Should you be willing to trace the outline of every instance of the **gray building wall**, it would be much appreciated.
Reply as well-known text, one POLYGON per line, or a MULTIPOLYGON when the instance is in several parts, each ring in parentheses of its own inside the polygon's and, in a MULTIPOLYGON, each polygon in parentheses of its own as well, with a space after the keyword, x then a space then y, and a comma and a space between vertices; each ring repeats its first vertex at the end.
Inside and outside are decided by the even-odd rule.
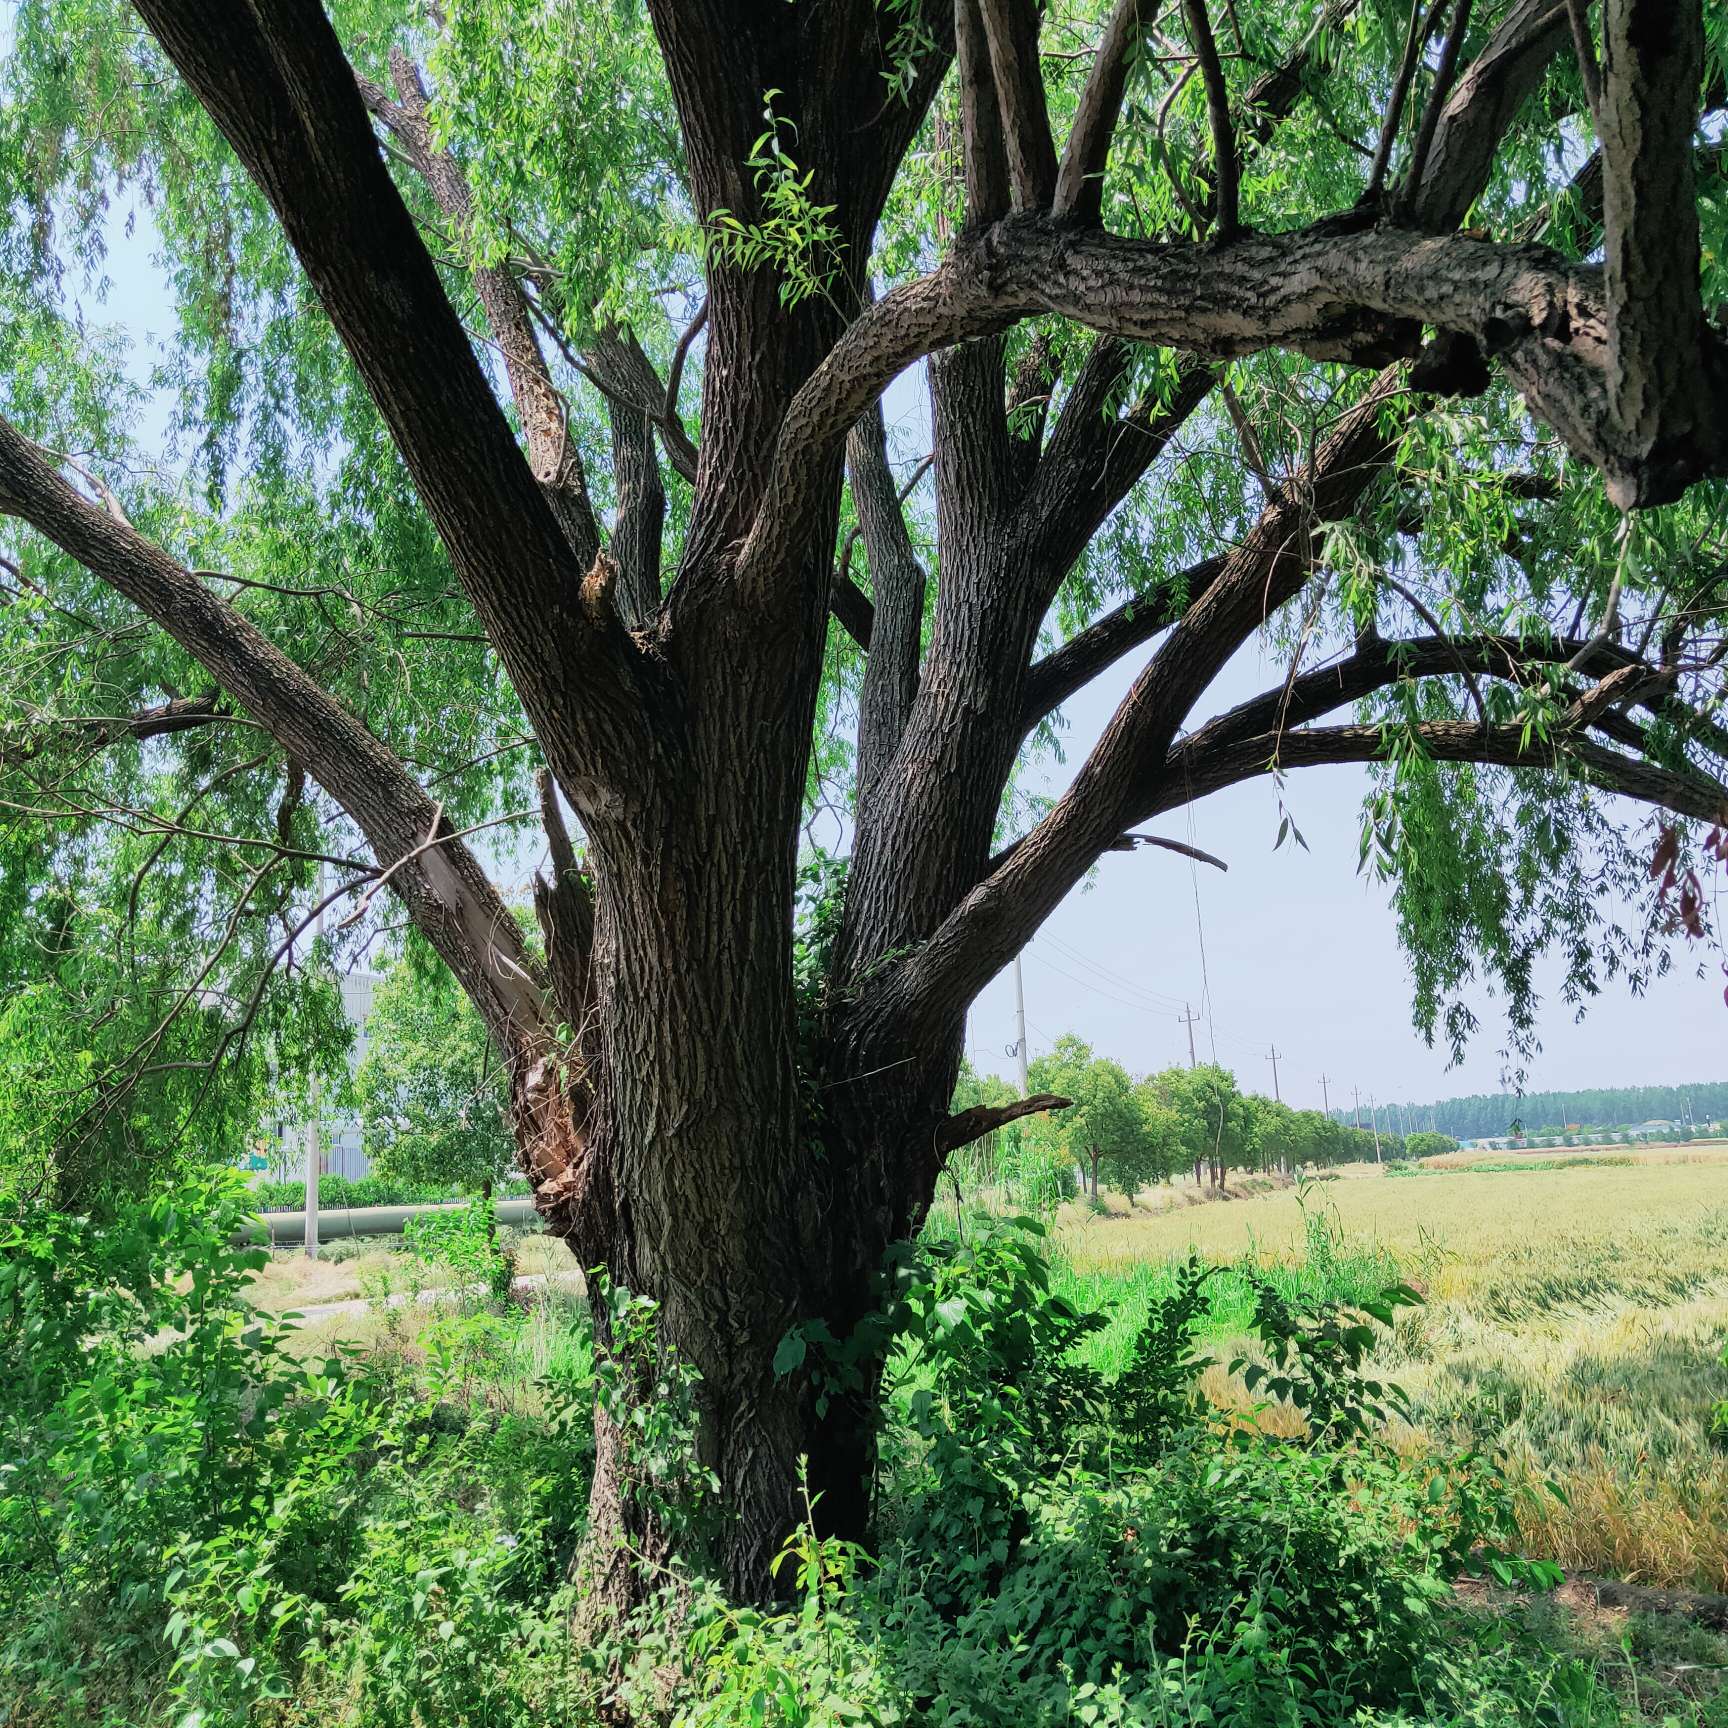
MULTIPOLYGON (((357 1112, 332 1109, 323 1112, 324 1173, 355 1180, 369 1174, 371 1167, 363 1147, 362 1126, 357 1112)), ((369 1047, 369 1022, 379 974, 363 970, 339 980, 344 1011, 355 1031, 349 1059, 350 1072, 357 1070, 369 1047)), ((304 1123, 285 1119, 276 1124, 269 1155, 270 1172, 283 1179, 292 1180, 305 1175, 304 1123)))

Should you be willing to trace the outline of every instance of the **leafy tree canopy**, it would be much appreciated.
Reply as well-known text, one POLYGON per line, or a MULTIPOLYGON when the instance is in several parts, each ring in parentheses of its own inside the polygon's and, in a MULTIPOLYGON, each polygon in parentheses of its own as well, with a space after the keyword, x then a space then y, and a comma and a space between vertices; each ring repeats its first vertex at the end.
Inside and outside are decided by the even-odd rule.
POLYGON ((392 964, 374 994, 367 1054, 355 1077, 367 1151, 376 1175, 409 1183, 451 1183, 477 1192, 509 1173, 516 1149, 508 1123, 506 1079, 478 1014, 436 958, 421 952, 392 964))
MULTIPOLYGON (((1558 953, 1568 1001, 1663 966, 1667 924, 1705 934, 1704 867, 1722 860, 1728 344, 1704 310, 1727 299, 1719 149, 1728 6, 1522 0, 1413 9, 1401 0, 1118 1, 338 0, 22 0, 0 79, 0 987, 54 1114, 41 1139, 68 1169, 100 1125, 128 1155, 172 1156, 222 1064, 241 1064, 210 1147, 232 1136, 271 1076, 338 1059, 327 976, 407 922, 453 973, 499 1051, 518 1148, 552 1226, 645 1299, 712 1391, 705 1445, 732 1513, 728 1578, 758 1596, 798 1503, 798 1460, 836 1527, 863 1529, 869 1397, 829 1420, 805 1379, 770 1372, 789 1316, 855 1314, 889 1244, 916 1232, 948 1154, 1004 1113, 950 1114, 967 1005, 1107 849, 1157 844, 1160 817, 1249 779, 1299 839, 1301 768, 1371 763, 1362 863, 1392 894, 1423 1031, 1461 1048, 1481 982, 1500 992, 1515 1057, 1534 1046, 1536 958, 1558 953), (1054 806, 1019 795, 1028 755, 1059 743, 1064 703, 1130 653, 1145 664, 1054 806), (846 868, 811 885, 809 940, 795 942, 796 857, 825 810, 848 840, 846 868), (1215 676, 1253 641, 1274 666, 1259 697, 1213 712, 1215 676), (881 393, 921 366, 930 436, 888 437, 881 393), (137 315, 140 252, 169 309, 137 315), (510 908, 526 869, 537 877, 531 930, 510 908)), ((1264 1120, 1219 1076, 1185 1081, 1217 1165, 1251 1161, 1264 1120)), ((596 1531, 631 1515, 608 1460, 596 1476, 596 1531)), ((599 1541, 608 1554, 657 1550, 647 1527, 599 1541)))

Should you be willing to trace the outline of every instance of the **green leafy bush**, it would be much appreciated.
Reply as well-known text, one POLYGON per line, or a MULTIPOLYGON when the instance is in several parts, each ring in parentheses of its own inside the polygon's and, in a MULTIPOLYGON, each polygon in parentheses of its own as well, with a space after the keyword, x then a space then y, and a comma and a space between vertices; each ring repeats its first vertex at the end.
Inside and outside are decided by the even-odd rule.
POLYGON ((175 1685, 188 1696, 246 1694, 265 1686, 269 1663, 212 1682, 212 1665, 242 1661, 227 1622, 245 1614, 225 1588, 231 1578, 267 1576, 276 1561, 276 1533, 292 1518, 298 1570, 339 1560, 352 1462, 371 1419, 342 1362, 302 1363, 287 1353, 285 1330, 249 1310, 243 1292, 265 1253, 232 1245, 247 1208, 244 1186, 232 1173, 202 1172, 153 1202, 121 1204, 106 1225, 13 1201, 0 1203, 0 1362, 9 1491, 0 1502, 0 1579, 4 1579, 4 1667, 43 1683, 71 1715, 85 1706, 92 1677, 141 1662, 165 1632, 175 1651, 175 1685), (215 1619, 204 1608, 218 1599, 227 1603, 215 1619))
MULTIPOLYGON (((717 1500, 696 1455, 697 1378, 660 1339, 655 1304, 600 1279, 601 1329, 478 1299, 433 1320, 390 1376, 363 1359, 303 1362, 244 1302, 259 1251, 232 1245, 250 1197, 231 1177, 210 1176, 101 1225, 12 1201, 0 1204, 0 1469, 0 1709, 53 1728, 260 1728, 311 1720, 359 1728, 535 1723, 584 1728, 620 1708, 694 1728, 857 1723, 1357 1728, 1619 1724, 1618 1706, 1589 1663, 1496 1648, 1452 1600, 1452 1580, 1473 1567, 1515 1586, 1552 1581, 1506 1551, 1513 1523, 1505 1485, 1485 1458, 1406 1461, 1380 1435, 1397 1394, 1372 1379, 1367 1346, 1401 1291, 1349 1305, 1325 1292, 1368 1279, 1317 1213, 1306 1282, 1256 1282, 1254 1268, 1175 1267, 1103 1367, 1094 1348, 1112 1320, 1055 1277, 1036 1223, 956 1221, 956 1233, 902 1246, 882 1269, 879 1308, 847 1339, 807 1321, 781 1345, 781 1368, 829 1398, 879 1371, 889 1387, 875 1555, 817 1535, 815 1505, 780 1557, 787 1605, 768 1612, 735 1606, 702 1567, 717 1500), (616 1427, 622 1488, 678 1540, 649 1570, 667 1587, 609 1638, 572 1644, 570 1566, 582 1540, 595 1403, 616 1427), (1248 1281, 1266 1394, 1290 1399, 1309 1419, 1293 1441, 1210 1411, 1195 1387, 1220 1287, 1248 1281)), ((441 1217, 422 1250, 482 1253, 483 1216, 441 1217)))
MULTIPOLYGON (((0 1199, 0 1718, 66 1726, 174 1721, 178 1728, 241 1728, 274 1700, 316 1694, 325 1675, 335 1695, 364 1699, 367 1723, 405 1721, 404 1686, 441 1705, 441 1722, 500 1720, 490 1690, 501 1630, 513 1649, 538 1632, 578 1539, 593 1453, 587 1430, 553 1419, 556 1405, 576 1402, 590 1352, 541 1346, 547 1365, 516 1411, 491 1402, 535 1320, 516 1312, 451 1316, 488 1337, 435 1341, 416 1380, 392 1385, 355 1357, 298 1358, 289 1328, 250 1309, 245 1293, 265 1251, 234 1244, 252 1199, 234 1172, 202 1172, 151 1202, 120 1201, 107 1221, 67 1215, 16 1197, 0 1199), (434 1574, 440 1613, 403 1642, 419 1574, 434 1574), (484 1354, 491 1376, 468 1373, 468 1351, 484 1354)), ((514 1660, 497 1684, 505 1701, 521 1692, 528 1663, 514 1660)))
MULTIPOLYGON (((345 1208, 446 1203, 469 1196, 450 1182, 411 1181, 375 1176, 348 1178, 329 1174, 319 1177, 319 1200, 321 1209, 334 1210, 345 1208)), ((304 1210, 305 1186, 303 1180, 259 1181, 251 1189, 252 1209, 262 1212, 304 1210)), ((517 1177, 494 1188, 494 1197, 528 1192, 526 1180, 517 1177)))

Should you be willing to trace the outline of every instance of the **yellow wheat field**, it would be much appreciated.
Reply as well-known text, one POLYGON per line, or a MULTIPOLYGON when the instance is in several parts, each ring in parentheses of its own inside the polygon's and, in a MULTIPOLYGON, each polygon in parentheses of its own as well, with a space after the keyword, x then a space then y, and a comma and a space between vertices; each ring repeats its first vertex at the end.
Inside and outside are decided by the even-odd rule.
MULTIPOLYGON (((1325 1207, 1348 1243, 1384 1245, 1429 1301, 1403 1321, 1381 1354, 1383 1366, 1413 1395, 1419 1427, 1396 1438, 1402 1447, 1478 1445, 1499 1451, 1520 1491, 1523 1532, 1530 1550, 1568 1566, 1654 1584, 1728 1591, 1728 1446, 1709 1432, 1711 1411, 1728 1393, 1728 1155, 1707 1149, 1639 1155, 1636 1163, 1492 1173, 1455 1168, 1324 1182, 1306 1191, 1308 1207, 1325 1207)), ((1106 1272, 1198 1251, 1210 1259, 1297 1257, 1306 1239, 1300 1196, 1287 1189, 1225 1204, 1064 1222, 1059 1239, 1078 1269, 1106 1272)), ((1241 1390, 1216 1368, 1207 1377, 1207 1393, 1222 1406, 1242 1404, 1241 1390)))

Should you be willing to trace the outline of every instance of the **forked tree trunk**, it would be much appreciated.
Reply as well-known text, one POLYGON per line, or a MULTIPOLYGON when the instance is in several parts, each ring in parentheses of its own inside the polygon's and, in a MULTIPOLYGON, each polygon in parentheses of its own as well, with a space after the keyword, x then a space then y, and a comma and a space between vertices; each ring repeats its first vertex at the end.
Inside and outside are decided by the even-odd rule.
MULTIPOLYGON (((913 1058, 810 1040, 793 987, 793 883, 809 711, 744 654, 713 643, 691 676, 694 719, 680 735, 691 762, 664 803, 649 792, 627 846, 590 839, 595 874, 592 960, 569 1066, 593 1087, 584 1120, 580 1200, 550 1218, 584 1268, 604 1268, 612 1284, 657 1303, 657 1338, 698 1374, 699 1462, 719 1479, 718 1572, 735 1599, 760 1602, 775 1592, 770 1564, 805 1511, 803 1474, 824 1530, 862 1540, 868 1524, 877 1404, 875 1377, 818 1411, 809 1371, 775 1375, 775 1353, 796 1323, 821 1317, 842 1338, 868 1308, 885 1247, 918 1228, 935 1187, 934 1133, 947 1114, 961 1047, 960 1028, 913 1058)), ((652 1587, 674 1541, 636 1479, 632 1437, 601 1413, 584 1571, 603 1605, 627 1608, 652 1587)), ((628 1390, 642 1402, 661 1397, 649 1380, 628 1390)), ((604 1348, 606 1313, 597 1298, 594 1312, 604 1348)))
MULTIPOLYGON (((529 437, 525 464, 381 159, 366 105, 417 117, 411 81, 366 102, 320 8, 134 0, 274 209, 386 422, 589 844, 595 883, 565 906, 583 940, 547 957, 558 1014, 548 1017, 534 961, 479 867, 405 766, 206 585, 69 489, 44 454, 0 429, 0 505, 23 514, 173 633, 358 822, 408 908, 512 1053, 528 1165, 551 1170, 543 1207, 584 1264, 659 1305, 660 1337, 701 1375, 700 1456, 721 1482, 723 1580, 746 1600, 770 1594, 770 1562, 801 1512, 800 1458, 830 1529, 864 1533, 877 1397, 869 1381, 819 1415, 809 1375, 773 1372, 787 1329, 817 1316, 843 1337, 867 1307, 884 1246, 918 1228, 933 1190, 968 1000, 1090 864, 1178 783, 1158 784, 1187 715, 1228 655, 1307 581, 1313 527, 1347 514, 1394 451, 1388 372, 1316 454, 1303 496, 1273 499, 1254 530, 1209 573, 1035 844, 994 854, 998 803, 1027 730, 1129 645, 1110 632, 1031 690, 1039 624, 1086 544, 1212 387, 1208 366, 1187 367, 1173 401, 1117 413, 1132 340, 1227 355, 1271 345, 1380 365, 1423 323, 1482 338, 1531 401, 1634 502, 1658 502, 1723 459, 1716 347, 1703 342, 1690 188, 1699 4, 1671 8, 1684 31, 1644 28, 1664 7, 1614 0, 1604 118, 1607 293, 1535 257, 1442 238, 1481 193, 1500 133, 1564 36, 1563 8, 1520 0, 1446 108, 1407 203, 1420 234, 1355 224, 1205 247, 1104 237, 1072 203, 1055 210, 1045 101, 1001 60, 975 6, 928 8, 903 64, 874 5, 740 6, 725 0, 651 0, 694 210, 764 218, 763 95, 794 129, 803 190, 824 214, 823 291, 788 305, 780 272, 708 254, 701 442, 677 578, 653 615, 658 540, 618 524, 607 556, 543 366, 523 296, 498 272, 479 286, 529 437), (878 433, 860 439, 854 489, 875 604, 860 743, 853 881, 818 1037, 793 997, 792 873, 835 568, 843 432, 898 370, 929 353, 941 579, 927 648, 923 581, 878 433), (865 272, 890 186, 948 69, 958 15, 968 235, 942 270, 864 313, 865 272), (1062 384, 1035 344, 1008 378, 1002 330, 1038 310, 1112 331, 1062 384), (547 1056, 558 1022, 576 1029, 560 1070, 547 1056), (1666 148, 1642 148, 1660 109, 1666 148), (1656 295, 1639 260, 1666 262, 1656 295)), ((627 1604, 670 1550, 671 1532, 639 1490, 624 1427, 601 1421, 590 1555, 600 1597, 627 1604)), ((1597 751, 1591 776, 1708 821, 1720 816, 1720 788, 1597 751)), ((1280 761, 1344 761, 1384 752, 1378 728, 1283 729, 1291 690, 1275 701, 1280 761)), ((1226 731, 1182 769, 1183 800, 1265 768, 1265 739, 1226 731)), ((1422 734, 1438 754, 1552 770, 1545 749, 1436 722, 1422 734)), ((1067 177, 1097 185, 1121 88, 1090 103, 1097 135, 1067 177)), ((1248 105, 1268 119, 1303 86, 1294 74, 1248 105)))

